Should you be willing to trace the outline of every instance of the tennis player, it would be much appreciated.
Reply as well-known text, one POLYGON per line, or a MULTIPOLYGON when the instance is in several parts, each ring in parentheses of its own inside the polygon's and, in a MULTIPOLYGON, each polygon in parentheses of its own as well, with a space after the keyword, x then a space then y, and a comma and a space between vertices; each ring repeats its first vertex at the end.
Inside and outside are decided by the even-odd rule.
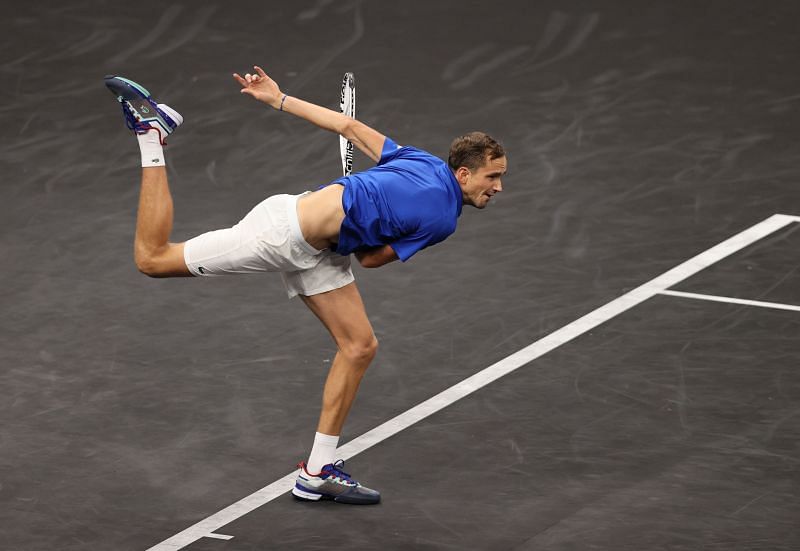
POLYGON ((173 221, 173 204, 168 185, 163 148, 166 138, 184 121, 180 114, 169 106, 155 102, 148 91, 139 84, 118 76, 107 76, 104 81, 120 103, 128 126, 138 137, 143 168, 134 246, 135 263, 140 271, 152 277, 203 276, 280 271, 290 298, 298 295, 329 331, 338 348, 325 383, 320 419, 308 461, 300 463, 293 495, 305 500, 331 499, 339 503, 378 504, 381 494, 360 484, 343 471, 343 462, 335 459, 339 436, 365 370, 376 355, 378 344, 351 271, 350 254, 364 267, 376 268, 399 259, 404 262, 421 250, 452 235, 464 204, 483 209, 502 188, 501 179, 506 172, 506 156, 501 145, 484 133, 474 132, 453 140, 447 163, 424 151, 408 146, 403 147, 356 119, 283 93, 275 82, 257 65, 253 74, 232 75, 241 86, 241 92, 281 112, 292 114, 348 139, 378 165, 366 171, 338 178, 316 190, 294 195, 275 195, 259 203, 235 226, 206 233, 182 243, 169 242, 173 221))

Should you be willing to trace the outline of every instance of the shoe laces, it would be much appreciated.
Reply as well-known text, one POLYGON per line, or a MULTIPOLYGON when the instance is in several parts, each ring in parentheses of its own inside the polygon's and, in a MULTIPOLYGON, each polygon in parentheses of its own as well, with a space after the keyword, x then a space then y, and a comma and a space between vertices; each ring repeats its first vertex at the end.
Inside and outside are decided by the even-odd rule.
POLYGON ((127 103, 123 101, 121 104, 122 110, 125 116, 126 124, 127 128, 138 134, 145 133, 152 127, 148 123, 143 123, 137 120, 127 103))
POLYGON ((166 145, 167 143, 161 130, 156 126, 150 125, 149 123, 138 121, 126 102, 121 102, 122 109, 125 116, 126 124, 127 128, 137 134, 146 134, 149 130, 153 129, 158 132, 161 145, 166 145))
POLYGON ((349 474, 343 471, 344 464, 344 460, 340 459, 331 464, 329 468, 322 471, 326 473, 330 476, 338 477, 344 481, 356 483, 349 474))

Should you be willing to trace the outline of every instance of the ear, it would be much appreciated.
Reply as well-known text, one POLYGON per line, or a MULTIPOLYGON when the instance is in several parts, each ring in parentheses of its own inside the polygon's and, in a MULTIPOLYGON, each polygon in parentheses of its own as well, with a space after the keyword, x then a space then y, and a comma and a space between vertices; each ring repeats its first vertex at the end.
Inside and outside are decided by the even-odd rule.
POLYGON ((456 170, 455 175, 457 180, 460 185, 464 185, 467 183, 467 179, 471 173, 467 167, 462 166, 456 170))

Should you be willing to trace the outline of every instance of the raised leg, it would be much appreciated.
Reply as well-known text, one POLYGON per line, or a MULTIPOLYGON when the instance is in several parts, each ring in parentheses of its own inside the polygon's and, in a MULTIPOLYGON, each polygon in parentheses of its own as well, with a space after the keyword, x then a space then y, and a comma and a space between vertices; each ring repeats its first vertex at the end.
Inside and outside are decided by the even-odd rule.
POLYGON ((354 399, 363 375, 377 352, 378 343, 368 318, 359 292, 355 283, 351 283, 340 289, 308 297, 302 296, 305 303, 327 328, 334 340, 338 349, 324 387, 322 406, 317 432, 329 435, 339 435, 354 399))
POLYGON ((168 242, 173 222, 173 204, 168 184, 165 166, 143 168, 134 247, 134 256, 137 267, 142 273, 152 277, 171 277, 192 276, 185 263, 183 253, 184 244, 168 242))

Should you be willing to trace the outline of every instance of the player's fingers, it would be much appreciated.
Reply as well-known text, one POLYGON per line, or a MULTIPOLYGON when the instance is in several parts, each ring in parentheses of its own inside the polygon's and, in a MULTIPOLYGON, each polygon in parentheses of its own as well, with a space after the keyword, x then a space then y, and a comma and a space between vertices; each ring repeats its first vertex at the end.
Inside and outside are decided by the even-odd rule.
POLYGON ((242 77, 237 73, 233 73, 233 76, 241 86, 246 87, 248 84, 244 78, 242 77))
POLYGON ((260 67, 258 66, 254 66, 254 68, 259 76, 262 77, 267 77, 267 75, 264 70, 260 67))

